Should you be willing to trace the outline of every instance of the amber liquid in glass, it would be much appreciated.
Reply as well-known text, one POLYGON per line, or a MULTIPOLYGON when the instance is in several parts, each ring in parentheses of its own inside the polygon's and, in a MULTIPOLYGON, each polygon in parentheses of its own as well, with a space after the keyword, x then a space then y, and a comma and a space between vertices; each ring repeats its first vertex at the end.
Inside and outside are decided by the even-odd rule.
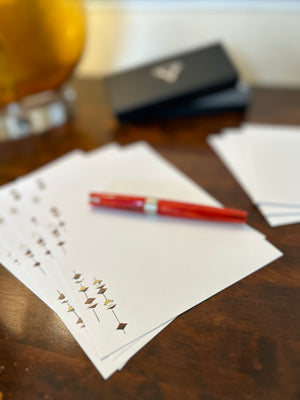
POLYGON ((0 108, 12 102, 16 102, 26 96, 52 89, 57 89, 69 78, 82 52, 85 33, 85 25, 83 5, 81 0, 0 0, 0 108))

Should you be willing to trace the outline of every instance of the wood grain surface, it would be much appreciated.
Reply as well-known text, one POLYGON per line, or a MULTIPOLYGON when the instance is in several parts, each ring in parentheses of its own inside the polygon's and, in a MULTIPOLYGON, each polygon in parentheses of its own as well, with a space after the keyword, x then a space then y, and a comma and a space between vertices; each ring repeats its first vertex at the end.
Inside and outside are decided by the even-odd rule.
POLYGON ((208 400, 300 400, 300 279, 299 275, 300 253, 300 224, 271 228, 252 204, 241 188, 206 143, 206 135, 218 132, 223 128, 238 126, 245 121, 281 124, 300 124, 300 91, 288 89, 253 88, 250 106, 246 112, 231 112, 159 122, 120 125, 112 116, 100 80, 80 80, 73 83, 77 90, 76 112, 73 120, 62 127, 49 132, 16 141, 0 143, 0 184, 4 184, 38 167, 75 148, 90 150, 112 141, 126 144, 138 140, 146 140, 165 157, 224 204, 224 205, 249 211, 249 223, 266 235, 269 240, 283 252, 284 256, 180 316, 128 362, 124 369, 114 374, 108 381, 104 381, 57 316, 4 268, 0 265, 0 400, 159 400, 163 399, 208 400))

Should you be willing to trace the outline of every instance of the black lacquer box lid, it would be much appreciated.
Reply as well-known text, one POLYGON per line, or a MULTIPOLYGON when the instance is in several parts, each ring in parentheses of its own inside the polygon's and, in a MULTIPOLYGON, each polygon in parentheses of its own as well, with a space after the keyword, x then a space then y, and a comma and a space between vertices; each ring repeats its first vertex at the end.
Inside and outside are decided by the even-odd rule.
POLYGON ((182 104, 186 101, 230 88, 234 87, 239 77, 236 69, 222 45, 218 43, 188 52, 176 55, 125 71, 106 76, 104 82, 112 108, 116 116, 121 120, 141 119, 143 115, 154 113, 163 107, 182 104))

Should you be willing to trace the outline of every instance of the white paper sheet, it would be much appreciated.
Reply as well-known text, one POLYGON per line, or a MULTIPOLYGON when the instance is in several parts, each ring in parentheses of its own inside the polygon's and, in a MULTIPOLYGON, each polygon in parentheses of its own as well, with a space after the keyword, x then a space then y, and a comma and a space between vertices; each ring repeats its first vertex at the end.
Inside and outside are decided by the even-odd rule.
MULTIPOLYGON (((146 147, 142 145, 124 153, 120 159, 105 162, 107 169, 105 176, 92 176, 79 186, 67 191, 67 195, 57 203, 68 226, 65 249, 57 249, 56 254, 67 284, 72 288, 74 296, 87 324, 95 334, 94 340, 97 346, 102 347, 102 357, 106 356, 164 322, 167 321, 232 283, 228 270, 226 274, 227 278, 218 273, 218 266, 229 256, 227 261, 231 269, 236 261, 237 276, 241 277, 251 272, 246 265, 244 272, 238 265, 249 262, 249 245, 262 245, 272 257, 279 256, 267 243, 246 227, 191 221, 180 221, 169 218, 156 218, 148 219, 143 215, 135 215, 114 210, 91 210, 87 203, 87 192, 97 190, 118 191, 134 194, 139 193, 182 200, 196 201, 207 204, 215 204, 212 198, 170 167, 146 147), (95 316, 96 310, 87 309, 84 301, 87 296, 97 297, 95 289, 92 285, 94 280, 104 278, 108 296, 118 304, 118 314, 102 311, 109 311, 98 307, 99 316, 95 316), (183 285, 189 288, 183 300, 176 291, 170 289, 169 281, 171 277, 175 288, 183 285), (204 264, 210 265, 209 269, 215 273, 214 277, 199 268, 197 261, 199 257, 204 264), (231 246, 235 247, 240 240, 241 254, 232 255, 231 246), (125 330, 117 331, 116 327, 121 323, 127 324, 125 330), (79 292, 83 285, 89 285, 88 293, 79 292), (204 280, 202 292, 195 282, 204 280), (72 278, 78 274, 82 274, 79 280, 72 278), (185 268, 191 269, 190 273, 186 274, 185 268), (165 306, 160 306, 163 297, 165 306), (99 330, 100 314, 102 323, 99 330), (87 258, 93 262, 86 264, 87 258), (206 282, 202 274, 207 275, 206 282), (155 287, 156 296, 152 296, 155 287), (172 277, 175 270, 177 277, 172 277), (88 239, 83 241, 83 235, 88 239)), ((251 268, 265 263, 263 253, 257 251, 257 259, 251 259, 251 268)), ((49 204, 57 199, 57 193, 48 193, 49 204)))
POLYGON ((267 220, 271 226, 276 226, 299 222, 300 198, 300 189, 296 182, 300 169, 300 127, 294 127, 250 124, 246 124, 238 129, 226 129, 222 134, 209 136, 208 141, 211 146, 223 161, 260 211, 267 220))

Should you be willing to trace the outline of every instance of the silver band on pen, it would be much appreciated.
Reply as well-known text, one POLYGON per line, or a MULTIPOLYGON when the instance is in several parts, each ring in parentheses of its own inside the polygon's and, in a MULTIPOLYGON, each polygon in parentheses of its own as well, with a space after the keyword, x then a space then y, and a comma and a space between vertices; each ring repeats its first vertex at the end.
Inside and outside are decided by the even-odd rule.
POLYGON ((144 202, 144 213, 149 214, 157 214, 158 204, 158 199, 151 197, 147 197, 144 202))

